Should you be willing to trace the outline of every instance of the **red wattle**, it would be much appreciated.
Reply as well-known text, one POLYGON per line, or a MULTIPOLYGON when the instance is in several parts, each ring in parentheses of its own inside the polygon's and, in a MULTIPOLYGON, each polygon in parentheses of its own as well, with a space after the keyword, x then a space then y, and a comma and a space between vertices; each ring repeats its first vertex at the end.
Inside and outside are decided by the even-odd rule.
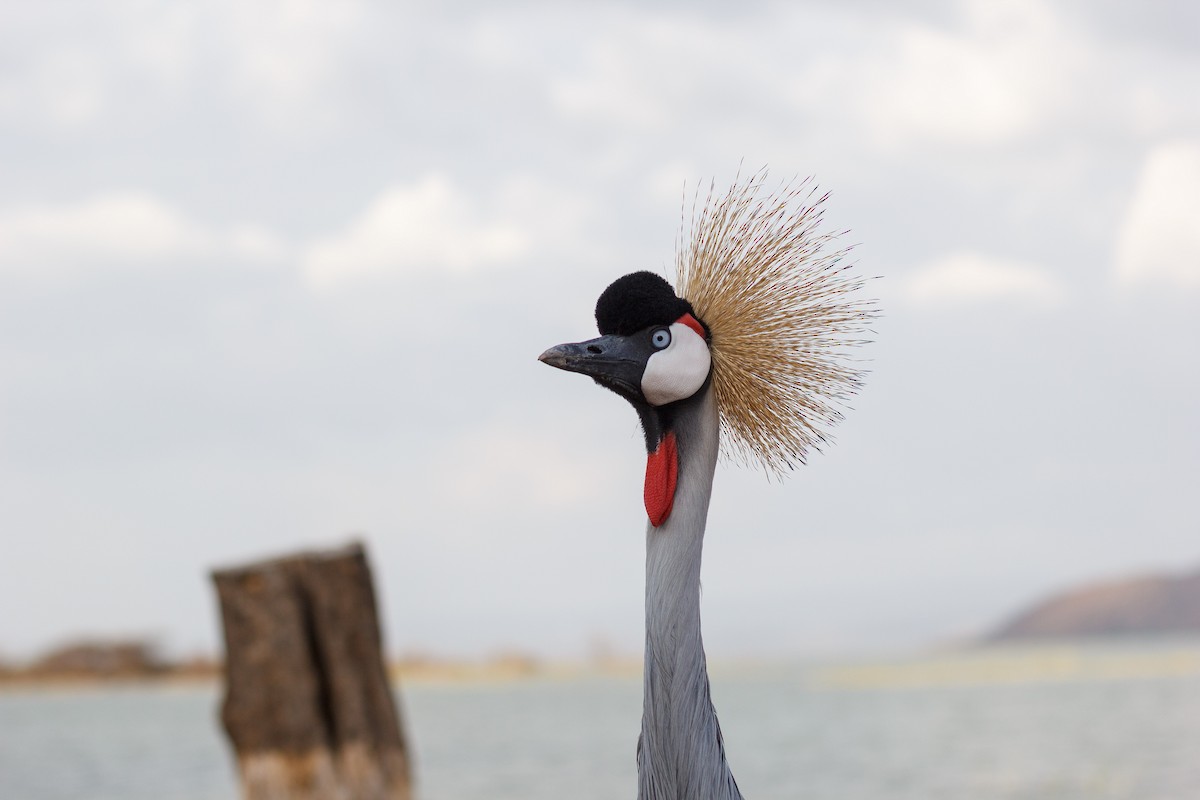
POLYGON ((671 513, 678 475, 678 461, 675 434, 667 431, 654 452, 648 455, 644 488, 644 500, 647 513, 651 523, 655 527, 661 526, 671 513))

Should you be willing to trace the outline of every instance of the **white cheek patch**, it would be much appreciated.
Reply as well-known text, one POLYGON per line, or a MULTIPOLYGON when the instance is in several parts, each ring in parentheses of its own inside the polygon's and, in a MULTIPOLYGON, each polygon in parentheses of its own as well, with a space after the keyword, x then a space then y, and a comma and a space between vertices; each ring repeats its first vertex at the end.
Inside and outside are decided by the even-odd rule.
POLYGON ((660 406, 690 397, 701 387, 708 376, 711 364, 711 356, 707 343, 694 329, 683 323, 677 322, 669 326, 671 341, 668 347, 651 355, 647 363, 641 382, 642 393, 651 405, 660 406))

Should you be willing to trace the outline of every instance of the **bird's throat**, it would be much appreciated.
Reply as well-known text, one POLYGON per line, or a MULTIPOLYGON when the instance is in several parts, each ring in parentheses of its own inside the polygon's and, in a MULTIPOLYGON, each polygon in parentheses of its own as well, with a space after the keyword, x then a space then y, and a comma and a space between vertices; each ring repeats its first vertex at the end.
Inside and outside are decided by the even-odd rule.
POLYGON ((650 523, 655 527, 661 526, 668 519, 673 506, 678 477, 678 453, 674 431, 667 431, 654 451, 648 454, 644 487, 644 498, 645 506, 650 523))

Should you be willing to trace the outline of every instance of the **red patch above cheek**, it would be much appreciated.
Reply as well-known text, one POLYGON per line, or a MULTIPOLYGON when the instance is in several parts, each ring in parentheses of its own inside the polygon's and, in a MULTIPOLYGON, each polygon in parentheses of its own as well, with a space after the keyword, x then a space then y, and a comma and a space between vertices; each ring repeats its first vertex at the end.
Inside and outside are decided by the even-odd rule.
POLYGON ((706 334, 701 323, 689 313, 684 313, 676 322, 686 325, 697 333, 702 339, 706 339, 706 334))
POLYGON ((655 527, 661 526, 671 513, 678 474, 678 461, 675 434, 668 431, 654 452, 648 455, 644 488, 644 500, 647 513, 651 523, 655 527))

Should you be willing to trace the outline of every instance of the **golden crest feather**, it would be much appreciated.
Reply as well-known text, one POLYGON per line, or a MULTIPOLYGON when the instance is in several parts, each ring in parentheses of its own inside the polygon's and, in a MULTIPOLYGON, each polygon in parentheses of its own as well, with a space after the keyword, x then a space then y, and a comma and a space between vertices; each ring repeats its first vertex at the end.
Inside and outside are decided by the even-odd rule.
POLYGON ((715 196, 712 187, 699 210, 693 199, 691 219, 684 218, 676 253, 676 291, 690 302, 712 332, 713 382, 721 420, 724 456, 742 464, 757 465, 778 476, 804 462, 809 449, 819 450, 830 438, 830 428, 843 417, 840 409, 860 387, 863 374, 848 356, 848 349, 861 343, 876 312, 874 302, 858 297, 864 280, 851 274, 845 260, 849 248, 834 249, 837 233, 823 232, 823 204, 829 195, 821 195, 810 178, 765 189, 766 169, 744 180, 737 180, 724 196, 715 196))

